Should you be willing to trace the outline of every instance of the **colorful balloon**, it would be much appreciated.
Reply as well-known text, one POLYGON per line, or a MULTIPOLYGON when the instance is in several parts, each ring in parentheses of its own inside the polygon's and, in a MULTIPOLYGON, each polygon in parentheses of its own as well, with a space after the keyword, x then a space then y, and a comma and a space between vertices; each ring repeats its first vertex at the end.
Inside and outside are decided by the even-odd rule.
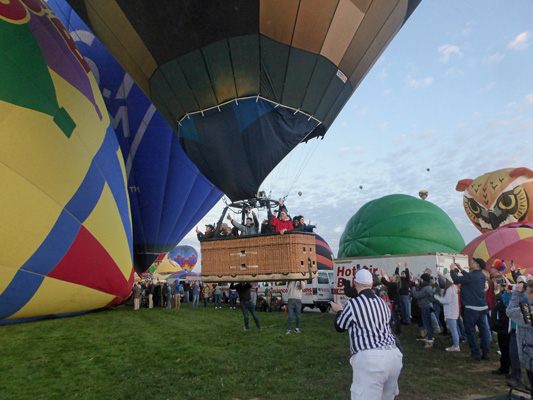
POLYGON ((123 163, 116 136, 94 77, 67 31, 44 1, 12 1, 0 3, 0 130, 0 219, 2 226, 0 239, 0 324, 28 321, 49 316, 65 316, 122 303, 130 295, 134 277, 132 254, 132 234, 123 163))
POLYGON ((347 257, 378 256, 388 254, 400 254, 440 252, 456 253, 464 247, 464 240, 450 218, 437 205, 407 195, 393 194, 368 202, 349 220, 341 237, 338 258, 347 257))
POLYGON ((521 268, 523 273, 527 272, 533 275, 533 223, 529 222, 525 223, 512 223, 497 229, 489 231, 471 241, 460 253, 468 255, 470 259, 473 257, 483 259, 486 263, 487 267, 494 266, 500 270, 501 265, 498 261, 504 261, 506 267, 502 272, 510 276, 510 265, 512 260, 516 269, 521 268))
POLYGON ((333 264, 334 256, 332 251, 330 247, 326 241, 322 237, 315 233, 316 252, 317 270, 329 270, 333 269, 333 264))
POLYGON ((419 191, 419 197, 423 200, 425 200, 428 196, 428 191, 426 190, 423 190, 419 191))
POLYGON ((463 206, 469 218, 479 231, 484 232, 490 231, 514 222, 533 222, 533 205, 529 199, 533 199, 533 171, 527 168, 508 168, 487 173, 475 179, 466 179, 459 181, 456 187, 456 191, 464 191, 463 206))
POLYGON ((187 271, 191 271, 197 263, 198 259, 198 253, 196 249, 191 246, 185 245, 181 245, 176 247, 173 251, 168 254, 168 257, 179 264, 181 268, 187 271))
POLYGON ((54 9, 71 34, 84 57, 90 62, 91 68, 99 78, 98 82, 115 129, 125 163, 133 227, 134 266, 138 272, 144 272, 159 254, 171 251, 198 222, 216 203, 222 196, 221 191, 205 178, 185 154, 174 131, 130 77, 72 9, 66 0, 49 0, 47 4, 54 9))
POLYGON ((316 2, 312 1, 262 1, 258 0, 149 2, 108 0, 74 1, 70 4, 161 112, 164 117, 178 132, 184 150, 202 173, 232 200, 248 199, 254 197, 261 183, 273 168, 299 143, 324 135, 351 95, 387 46, 417 6, 421 0, 375 0, 371 2, 341 1, 316 2))

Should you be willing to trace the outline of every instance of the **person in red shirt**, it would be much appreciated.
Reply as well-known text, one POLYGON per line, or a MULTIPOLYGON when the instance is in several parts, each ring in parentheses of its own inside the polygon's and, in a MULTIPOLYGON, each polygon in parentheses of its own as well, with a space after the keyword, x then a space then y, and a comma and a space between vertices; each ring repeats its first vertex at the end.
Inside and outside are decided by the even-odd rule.
POLYGON ((280 199, 279 202, 280 209, 279 214, 279 218, 274 215, 270 218, 270 223, 274 228, 276 232, 283 234, 287 231, 291 231, 293 229, 293 225, 291 220, 288 215, 288 214, 284 205, 283 199, 280 199))

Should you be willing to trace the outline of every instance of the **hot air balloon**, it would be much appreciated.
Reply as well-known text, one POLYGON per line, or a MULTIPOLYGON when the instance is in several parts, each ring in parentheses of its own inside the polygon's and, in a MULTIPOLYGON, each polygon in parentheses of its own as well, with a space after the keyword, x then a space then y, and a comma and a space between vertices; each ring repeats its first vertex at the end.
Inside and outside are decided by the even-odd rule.
POLYGON ((252 198, 269 172, 299 143, 324 135, 344 105, 389 43, 418 5, 420 0, 375 0, 370 2, 342 0, 322 2, 313 1, 257 0, 149 2, 108 0, 68 0, 70 4, 144 92, 178 134, 184 150, 201 172, 233 201, 252 198))
POLYGON ((523 273, 533 273, 533 259, 530 254, 533 254, 533 223, 529 222, 525 223, 512 223, 494 230, 489 231, 471 241, 460 253, 468 255, 470 259, 473 257, 483 259, 486 263, 487 267, 493 266, 498 268, 498 261, 505 260, 506 269, 502 271, 505 275, 511 276, 509 267, 512 260, 516 269, 521 268, 523 273))
POLYGON ((428 191, 426 190, 423 190, 419 191, 419 197, 423 200, 425 200, 428 196, 428 191))
POLYGON ((134 277, 132 254, 132 234, 123 163, 118 143, 98 87, 86 61, 81 56, 72 39, 59 20, 44 2, 12 0, 0 6, 0 112, 0 180, 2 184, 0 195, 0 219, 2 223, 0 240, 0 324, 28 321, 49 316, 65 316, 121 303, 130 295, 134 277))
POLYGON ((440 208, 433 204, 407 195, 393 194, 366 203, 348 222, 340 240, 338 258, 349 257, 376 256, 388 254, 402 254, 439 252, 458 253, 464 246, 464 240, 450 218, 440 208))
POLYGON ((314 233, 315 237, 316 248, 316 252, 317 270, 333 270, 333 262, 334 256, 332 251, 330 247, 326 241, 320 236, 314 233))
POLYGON ((65 0, 49 0, 48 5, 53 9, 72 35, 83 56, 88 60, 98 79, 100 90, 106 94, 104 99, 115 129, 126 167, 133 228, 134 263, 136 271, 142 273, 150 266, 158 254, 171 251, 223 195, 221 191, 205 178, 185 154, 174 131, 123 69, 71 8, 65 0))
POLYGON ((184 270, 188 271, 192 271, 198 260, 198 252, 194 247, 186 245, 181 245, 176 247, 173 251, 168 253, 169 259, 175 262, 184 270))
POLYGON ((508 168, 487 173, 475 179, 466 179, 459 181, 456 187, 456 191, 464 191, 463 200, 463 206, 469 218, 479 231, 486 232, 514 222, 533 222, 533 207, 529 199, 533 198, 533 171, 527 168, 508 168))

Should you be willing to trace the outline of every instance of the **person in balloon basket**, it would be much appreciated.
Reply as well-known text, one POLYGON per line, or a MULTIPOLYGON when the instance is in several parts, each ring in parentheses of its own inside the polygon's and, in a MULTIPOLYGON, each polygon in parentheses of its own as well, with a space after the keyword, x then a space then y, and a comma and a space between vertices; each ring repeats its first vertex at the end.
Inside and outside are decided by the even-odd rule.
POLYGON ((464 307, 464 322, 466 334, 471 353, 469 358, 476 361, 485 360, 490 360, 489 347, 491 336, 487 322, 488 308, 485 291, 486 278, 482 271, 485 269, 485 261, 479 258, 472 258, 470 272, 465 271, 458 263, 453 262, 450 266, 450 274, 454 283, 461 285, 461 302, 464 307), (482 354, 481 354, 476 335, 476 325, 479 330, 482 354), (461 272, 460 276, 457 270, 461 272))
POLYGON ((373 282, 372 274, 367 269, 359 269, 355 276, 355 287, 357 291, 357 295, 346 302, 344 308, 340 302, 331 302, 331 307, 337 314, 335 321, 335 327, 338 332, 348 331, 349 335, 351 356, 350 360, 353 370, 353 378, 351 388, 351 400, 392 399, 399 394, 398 380, 402 367, 402 354, 396 344, 396 340, 391 331, 389 322, 391 317, 389 306, 372 290, 373 282))
POLYGON ((206 227, 205 233, 202 233, 197 227, 196 232, 198 240, 202 241, 203 240, 211 239, 215 237, 214 232, 214 226, 211 224, 207 224, 206 227))
POLYGON ((230 289, 234 289, 238 292, 242 312, 244 317, 244 330, 247 331, 249 330, 249 313, 251 313, 257 328, 261 329, 260 323, 257 316, 255 312, 255 306, 251 298, 251 291, 252 285, 248 282, 242 282, 235 285, 233 282, 230 286, 230 289))
POLYGON ((254 211, 251 211, 252 217, 247 216, 245 226, 239 223, 232 219, 232 218, 228 213, 227 218, 231 223, 235 227, 241 232, 241 236, 255 235, 259 233, 259 223, 256 215, 254 211))
POLYGON ((269 210, 270 223, 274 228, 275 232, 278 232, 283 235, 284 233, 293 229, 293 225, 291 220, 288 215, 287 211, 284 205, 283 199, 279 199, 279 206, 280 204, 279 212, 279 216, 272 215, 269 210))

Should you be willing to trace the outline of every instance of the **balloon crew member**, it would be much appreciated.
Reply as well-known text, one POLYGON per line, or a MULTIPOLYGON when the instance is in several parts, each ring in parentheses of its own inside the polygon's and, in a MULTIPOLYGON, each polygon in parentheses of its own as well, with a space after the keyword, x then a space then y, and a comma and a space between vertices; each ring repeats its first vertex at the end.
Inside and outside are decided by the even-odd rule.
POLYGON ((351 400, 392 399, 399 394, 398 380, 402 367, 402 354, 396 345, 396 341, 391 331, 389 322, 391 317, 390 309, 386 303, 372 291, 373 279, 372 275, 368 270, 360 269, 355 276, 355 287, 357 291, 357 296, 347 301, 344 307, 338 302, 331 302, 332 309, 337 312, 335 327, 339 333, 348 330, 350 341, 350 348, 351 354, 350 363, 353 369, 353 378, 351 388, 351 400))
POLYGON ((257 328, 261 329, 259 321, 257 316, 255 312, 255 306, 251 298, 251 285, 248 281, 247 283, 238 283, 236 286, 233 282, 230 286, 230 289, 236 289, 239 296, 241 308, 244 318, 244 330, 247 331, 249 330, 249 318, 248 313, 250 312, 255 322, 257 328))

